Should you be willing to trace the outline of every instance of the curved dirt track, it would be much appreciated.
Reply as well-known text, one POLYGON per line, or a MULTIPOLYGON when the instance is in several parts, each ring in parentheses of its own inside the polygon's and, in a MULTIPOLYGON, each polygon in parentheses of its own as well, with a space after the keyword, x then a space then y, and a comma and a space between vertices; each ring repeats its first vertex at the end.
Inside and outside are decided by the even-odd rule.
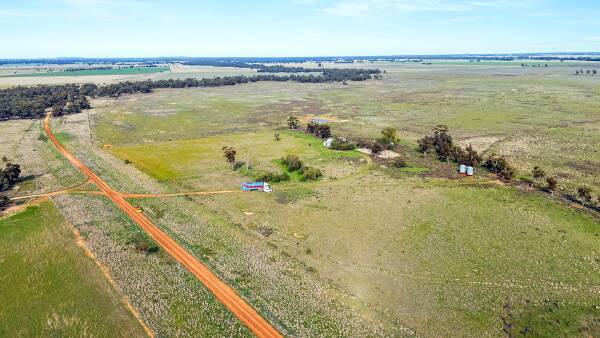
POLYGON ((152 194, 146 194, 126 193, 122 193, 122 196, 126 198, 154 198, 167 197, 190 196, 215 195, 221 194, 225 194, 238 193, 243 192, 240 190, 224 190, 222 191, 211 191, 189 192, 174 193, 152 194))
POLYGON ((42 193, 34 194, 30 195, 20 196, 11 197, 11 200, 20 200, 36 198, 43 197, 49 197, 63 194, 75 191, 90 182, 89 178, 85 182, 78 184, 74 186, 57 191, 42 193))
POLYGON ((170 237, 156 226, 146 217, 137 211, 130 203, 126 201, 124 195, 114 190, 109 186, 87 166, 61 145, 52 132, 49 123, 52 114, 48 114, 44 121, 44 130, 59 152, 101 189, 104 194, 108 197, 135 222, 154 238, 159 245, 176 260, 185 267, 193 274, 214 294, 216 298, 236 316, 258 337, 282 337, 282 335, 261 316, 230 287, 205 266, 170 237))

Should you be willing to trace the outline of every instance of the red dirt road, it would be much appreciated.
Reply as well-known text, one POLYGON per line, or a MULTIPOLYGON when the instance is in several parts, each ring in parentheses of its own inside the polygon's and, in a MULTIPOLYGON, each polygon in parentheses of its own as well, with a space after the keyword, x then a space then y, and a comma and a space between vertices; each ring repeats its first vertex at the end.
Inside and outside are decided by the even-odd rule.
POLYGON ((52 114, 48 114, 44 121, 44 130, 59 152, 88 177, 93 182, 121 209, 135 222, 154 238, 159 245, 176 260, 192 273, 214 294, 216 298, 236 316, 258 337, 282 337, 282 335, 261 316, 228 285, 218 277, 204 265, 177 243, 142 214, 138 213, 130 203, 126 201, 124 195, 114 190, 109 186, 87 166, 61 145, 52 132, 49 123, 52 114))

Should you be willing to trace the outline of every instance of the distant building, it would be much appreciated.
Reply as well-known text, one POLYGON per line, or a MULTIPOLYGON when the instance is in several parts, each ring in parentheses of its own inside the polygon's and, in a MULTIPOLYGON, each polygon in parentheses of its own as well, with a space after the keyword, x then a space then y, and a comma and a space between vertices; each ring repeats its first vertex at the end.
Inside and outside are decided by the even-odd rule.
POLYGON ((323 143, 323 145, 327 148, 331 148, 333 140, 333 138, 330 138, 326 139, 323 143))
POLYGON ((328 120, 320 118, 314 118, 309 121, 312 123, 321 124, 325 124, 329 122, 328 120))

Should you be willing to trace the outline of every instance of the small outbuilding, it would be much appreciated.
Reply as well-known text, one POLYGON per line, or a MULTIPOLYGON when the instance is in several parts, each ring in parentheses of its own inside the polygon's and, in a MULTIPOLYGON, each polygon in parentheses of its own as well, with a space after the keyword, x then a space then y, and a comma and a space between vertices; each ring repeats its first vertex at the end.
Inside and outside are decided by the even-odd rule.
POLYGON ((333 138, 330 138, 326 139, 323 143, 323 145, 327 148, 331 148, 333 140, 333 138))
POLYGON ((326 124, 330 122, 329 120, 322 118, 313 118, 309 120, 310 123, 321 124, 326 124))

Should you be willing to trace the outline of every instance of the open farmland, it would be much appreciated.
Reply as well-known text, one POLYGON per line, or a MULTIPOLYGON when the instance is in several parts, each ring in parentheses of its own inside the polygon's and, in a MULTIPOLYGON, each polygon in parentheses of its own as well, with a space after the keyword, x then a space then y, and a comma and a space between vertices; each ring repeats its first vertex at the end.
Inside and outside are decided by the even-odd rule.
POLYGON ((162 72, 170 70, 168 67, 127 67, 125 68, 99 69, 92 68, 88 69, 68 70, 46 71, 30 73, 21 72, 9 75, 7 77, 33 77, 76 76, 92 76, 115 75, 132 75, 149 74, 162 72))
POLYGON ((51 202, 47 201, 35 206, 31 206, 17 215, 0 218, 0 269, 3 273, 0 276, 0 335, 8 337, 23 336, 95 336, 99 337, 118 336, 141 337, 147 336, 142 326, 127 307, 122 297, 108 281, 93 260, 85 255, 84 249, 76 244, 77 239, 58 211, 51 202))
POLYGON ((373 64, 386 70, 385 80, 354 83, 348 86, 333 84, 305 85, 293 83, 261 83, 225 88, 170 90, 158 90, 152 95, 130 96, 117 101, 103 100, 94 103, 96 135, 103 144, 122 145, 203 137, 208 135, 284 127, 287 115, 330 114, 342 120, 332 124, 335 135, 375 137, 383 127, 392 126, 398 129, 404 139, 414 142, 438 124, 448 124, 451 133, 459 143, 472 145, 485 154, 496 152, 509 157, 521 175, 528 175, 534 165, 540 165, 550 173, 561 178, 559 185, 566 191, 572 191, 580 185, 600 186, 600 177, 594 172, 600 163, 599 137, 600 103, 596 98, 600 90, 600 77, 572 75, 577 67, 554 62, 547 68, 522 68, 518 66, 471 65, 373 64))
POLYGON ((2 50, 0 54, 0 337, 293 338, 600 338, 600 0, 574 2, 534 0, 363 0, 205 1, 25 0, 0 4, 2 50))
MULTIPOLYGON (((67 72, 63 70, 68 66, 57 67, 57 72, 47 72, 47 68, 40 67, 18 66, 0 66, 0 88, 5 88, 17 86, 31 86, 41 84, 49 85, 75 83, 93 83, 100 84, 113 83, 126 81, 163 80, 161 79, 209 78, 240 75, 252 75, 257 73, 253 70, 248 69, 204 66, 171 65, 170 67, 143 67, 127 68, 111 70, 88 70, 77 72, 67 72)), ((78 64, 72 64, 67 67, 82 67, 78 64)))
MULTIPOLYGON (((600 230, 596 217, 550 198, 546 193, 516 188, 483 173, 472 179, 460 178, 454 167, 416 150, 416 141, 439 123, 447 124, 456 141, 487 153, 504 153, 518 170, 518 179, 527 178, 534 164, 559 177, 561 192, 573 192, 580 184, 599 185, 598 120, 600 78, 573 76, 573 65, 553 63, 547 68, 523 68, 513 65, 491 63, 375 64, 385 70, 384 79, 361 82, 309 84, 264 82, 214 88, 158 89, 152 93, 92 100, 93 110, 52 119, 52 128, 60 141, 115 190, 132 194, 128 201, 143 208, 143 214, 230 285, 284 335, 308 337, 333 336, 443 336, 450 332, 457 336, 494 337, 526 331, 539 335, 599 335, 600 278, 598 273, 600 230), (355 151, 327 150, 319 138, 286 128, 286 119, 293 114, 304 124, 314 116, 329 119, 334 136, 373 139, 387 126, 398 128, 401 139, 396 149, 407 162, 407 167, 395 168, 390 161, 355 151), (273 194, 241 193, 239 184, 267 173, 289 173, 291 180, 272 184, 273 194), (298 172, 289 172, 279 159, 290 154, 297 155, 305 165, 321 169, 324 177, 314 182, 301 182, 298 172), (233 170, 223 157, 222 146, 235 147, 238 162, 233 170), (208 194, 161 197, 151 196, 188 191, 208 194)), ((251 333, 198 281, 157 246, 155 242, 104 197, 88 193, 98 189, 89 183, 73 193, 51 197, 63 216, 79 230, 85 242, 111 275, 118 292, 127 297, 151 330, 159 336, 247 336, 251 333)), ((27 178, 9 194, 18 195, 69 188, 86 182, 43 136, 40 121, 6 121, 0 127, 10 138, 2 141, 1 155, 25 164, 27 178)))
MULTIPOLYGON (((599 78, 573 76, 574 67, 553 62, 549 68, 526 68, 493 64, 471 65, 446 63, 438 65, 381 65, 386 71, 383 80, 345 85, 329 84, 262 83, 223 88, 159 90, 152 94, 94 101, 91 113, 95 148, 129 162, 167 191, 235 189, 254 174, 243 167, 233 172, 221 157, 220 148, 229 144, 239 151, 238 161, 251 162, 255 171, 282 170, 277 159, 291 153, 325 170, 324 180, 314 183, 291 182, 276 184, 273 195, 229 194, 168 200, 136 199, 152 219, 230 279, 232 284, 253 300, 265 281, 259 274, 228 275, 226 266, 235 265, 233 238, 265 243, 303 268, 295 272, 316 277, 348 297, 361 313, 401 328, 407 327, 424 336, 440 336, 450 331, 460 336, 497 336, 527 327, 540 335, 559 330, 567 336, 580 333, 598 335, 595 307, 599 303, 597 270, 599 231, 595 219, 561 205, 540 193, 524 192, 483 178, 462 182, 418 174, 423 170, 395 170, 370 163, 364 154, 328 151, 314 138, 283 130, 288 115, 336 117, 331 125, 335 135, 354 137, 376 137, 383 126, 397 127, 409 150, 417 146, 415 141, 440 123, 448 124, 452 134, 461 144, 470 144, 487 154, 496 151, 508 156, 524 178, 535 164, 560 177, 561 190, 572 191, 581 183, 597 187, 600 180, 596 169, 600 160, 597 147, 599 78), (219 229, 230 235, 217 240, 208 235, 219 229), (549 329, 542 320, 564 323, 549 329), (280 142, 273 139, 274 132, 282 134, 280 142), (205 228, 204 221, 215 229, 205 228)), ((430 162, 409 151, 420 167, 430 162)), ((272 304, 290 296, 278 292, 272 304)), ((283 323, 288 315, 272 309, 283 323)))

